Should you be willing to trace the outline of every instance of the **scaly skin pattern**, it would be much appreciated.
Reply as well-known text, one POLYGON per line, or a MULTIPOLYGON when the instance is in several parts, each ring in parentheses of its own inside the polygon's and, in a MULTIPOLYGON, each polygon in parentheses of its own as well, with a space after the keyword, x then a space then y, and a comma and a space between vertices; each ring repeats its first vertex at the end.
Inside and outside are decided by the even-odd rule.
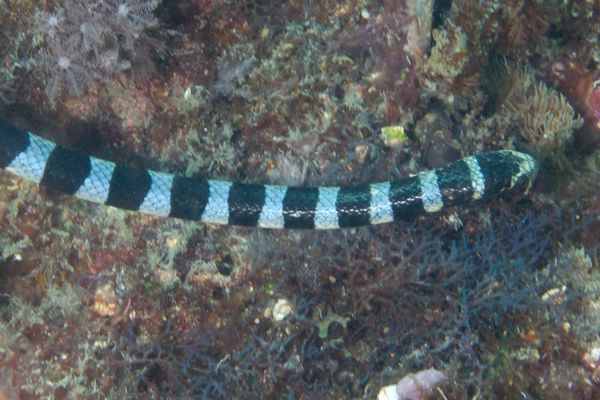
POLYGON ((256 185, 192 178, 125 166, 72 151, 29 132, 0 121, 0 167, 22 178, 88 201, 159 216, 196 220, 211 224, 238 225, 277 229, 334 229, 392 222, 411 219, 426 213, 435 213, 446 207, 484 200, 506 193, 528 193, 538 169, 537 161, 529 155, 511 150, 492 151, 464 158, 439 169, 422 172, 415 176, 399 180, 351 187, 299 187, 272 185, 256 185))

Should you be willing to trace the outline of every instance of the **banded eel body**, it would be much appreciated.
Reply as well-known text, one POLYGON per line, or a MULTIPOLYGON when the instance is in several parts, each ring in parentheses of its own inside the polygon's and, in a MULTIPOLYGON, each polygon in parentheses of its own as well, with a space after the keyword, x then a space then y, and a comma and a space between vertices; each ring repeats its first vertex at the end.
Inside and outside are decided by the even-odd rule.
POLYGON ((464 158, 440 169, 423 172, 415 176, 397 181, 371 184, 353 187, 297 187, 242 184, 223 181, 197 179, 124 166, 72 151, 33 134, 0 121, 0 167, 29 181, 93 202, 154 215, 202 221, 206 223, 254 226, 264 228, 331 229, 383 223, 410 219, 422 214, 438 212, 444 207, 486 199, 505 193, 527 193, 537 173, 537 163, 530 155, 510 150, 493 151, 464 158))

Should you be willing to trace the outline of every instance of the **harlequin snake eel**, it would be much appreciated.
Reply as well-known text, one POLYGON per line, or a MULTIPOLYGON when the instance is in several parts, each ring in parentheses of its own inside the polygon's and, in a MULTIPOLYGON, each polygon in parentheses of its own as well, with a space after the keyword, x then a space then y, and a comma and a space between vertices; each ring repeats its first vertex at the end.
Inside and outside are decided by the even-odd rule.
POLYGON ((368 184, 352 187, 302 187, 246 184, 223 181, 191 178, 121 165, 76 152, 4 122, 0 121, 0 167, 13 174, 30 181, 88 201, 159 216, 196 220, 211 224, 224 224, 271 228, 312 229, 333 229, 385 223, 414 218, 425 213, 435 213, 446 207, 484 200, 506 193, 528 193, 537 173, 538 165, 533 156, 512 150, 491 151, 463 158, 442 168, 419 173, 415 176, 396 181, 368 184))

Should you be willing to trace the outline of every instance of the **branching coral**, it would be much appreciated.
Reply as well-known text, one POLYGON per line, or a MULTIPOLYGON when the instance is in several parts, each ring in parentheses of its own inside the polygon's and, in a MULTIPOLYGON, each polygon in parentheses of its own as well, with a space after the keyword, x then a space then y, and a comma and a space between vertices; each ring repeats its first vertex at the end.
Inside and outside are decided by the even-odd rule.
POLYGON ((430 53, 423 63, 421 72, 419 76, 421 84, 423 88, 423 97, 435 97, 447 103, 451 103, 454 95, 471 89, 464 79, 459 79, 469 59, 469 50, 467 46, 467 38, 460 27, 449 26, 448 29, 434 30, 432 34, 434 45, 431 49, 430 53))
MULTIPOLYGON (((519 340, 522 329, 535 329, 546 322, 547 303, 542 294, 564 280, 556 278, 556 265, 546 266, 555 246, 587 228, 596 219, 572 220, 558 209, 545 209, 534 212, 521 211, 510 215, 499 212, 490 215, 490 222, 458 233, 436 228, 432 222, 384 232, 336 233, 336 242, 330 234, 277 236, 262 232, 253 233, 250 238, 253 244, 246 255, 254 271, 249 279, 255 289, 253 294, 241 292, 219 301, 203 299, 197 296, 174 316, 166 316, 163 324, 154 329, 151 315, 121 323, 107 358, 119 369, 119 383, 142 396, 156 395, 177 396, 191 393, 216 399, 242 397, 251 389, 275 395, 304 393, 309 397, 326 396, 335 393, 345 397, 373 396, 377 383, 392 381, 412 370, 431 367, 442 368, 459 381, 486 396, 492 396, 494 385, 508 377, 517 381, 518 369, 510 370, 507 365, 527 365, 516 353, 508 355, 508 364, 491 362, 504 343, 519 340), (260 309, 268 310, 280 293, 292 290, 296 297, 291 315, 276 323, 260 309), (289 246, 307 248, 310 253, 292 252, 289 246), (559 223, 566 225, 563 233, 551 228, 559 223), (291 263, 307 265, 293 270, 288 269, 291 263), (500 339, 489 330, 502 331, 500 339), (239 328, 232 331, 232 322, 239 328)), ((590 336, 582 320, 572 318, 572 331, 583 337, 590 336)), ((519 391, 528 392, 527 382, 519 382, 503 390, 507 398, 519 391)), ((169 303, 183 294, 175 289, 174 293, 159 296, 169 303)), ((552 350, 558 354, 565 349, 558 345, 552 350)), ((539 368, 553 368, 545 363, 539 368)), ((561 277, 570 276, 566 269, 561 277)))

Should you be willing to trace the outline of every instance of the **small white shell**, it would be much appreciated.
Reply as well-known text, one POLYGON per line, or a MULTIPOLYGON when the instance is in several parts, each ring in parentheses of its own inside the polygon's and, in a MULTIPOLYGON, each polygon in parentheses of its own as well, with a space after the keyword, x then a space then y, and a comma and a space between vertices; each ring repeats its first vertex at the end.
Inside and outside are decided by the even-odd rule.
POLYGON ((443 383, 447 376, 441 371, 435 370, 434 368, 409 374, 404 377, 395 385, 386 386, 381 389, 378 395, 378 400, 425 400, 433 394, 434 389, 443 383))
POLYGON ((377 400, 398 400, 398 395, 396 389, 396 385, 390 385, 383 387, 379 392, 377 398, 377 400))
POLYGON ((293 310, 292 304, 286 299, 280 299, 274 304, 272 312, 273 320, 277 322, 281 321, 291 314, 293 310))

